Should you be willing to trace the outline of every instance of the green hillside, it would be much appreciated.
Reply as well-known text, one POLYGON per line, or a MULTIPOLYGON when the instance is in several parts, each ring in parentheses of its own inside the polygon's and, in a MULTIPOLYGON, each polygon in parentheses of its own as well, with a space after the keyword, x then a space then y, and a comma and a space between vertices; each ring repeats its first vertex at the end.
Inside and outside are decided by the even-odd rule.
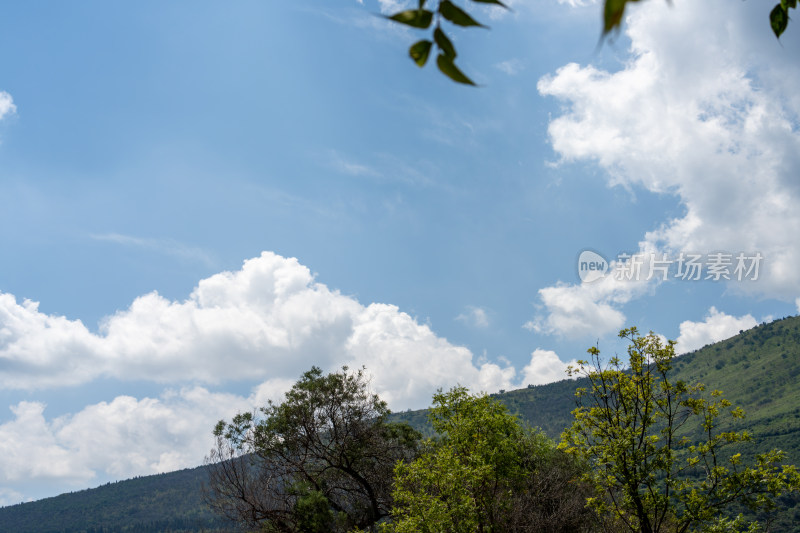
MULTIPOLYGON (((739 430, 746 429, 754 437, 749 453, 743 450, 743 455, 747 456, 777 448, 786 452, 786 462, 800 466, 800 359, 800 317, 790 317, 764 324, 725 340, 675 358, 674 378, 691 383, 704 383, 709 391, 716 389, 723 391, 724 396, 746 412, 746 418, 729 428, 739 430)), ((586 385, 585 380, 564 380, 559 382, 492 395, 507 405, 510 411, 519 415, 520 419, 531 426, 540 428, 552 438, 558 440, 561 433, 572 421, 571 411, 575 408, 575 389, 586 385)), ((791 497, 781 500, 782 511, 773 517, 775 521, 770 531, 800 533, 800 497, 791 497)), ((397 413, 396 417, 428 432, 425 411, 397 413)))
POLYGON ((209 511, 202 499, 201 486, 206 477, 205 467, 200 467, 164 474, 141 477, 109 484, 93 489, 70 493, 37 501, 0 508, 0 532, 30 533, 131 533, 229 531, 230 526, 209 511))
MULTIPOLYGON (((703 382, 711 389, 718 389, 737 406, 745 409, 748 417, 736 425, 737 429, 748 429, 754 436, 754 453, 778 447, 787 453, 787 462, 800 465, 800 326, 800 317, 790 317, 754 328, 729 339, 681 356, 675 360, 675 376, 690 383, 703 382)), ((29 532, 84 532, 221 531, 227 530, 224 522, 215 518, 203 505, 200 489, 206 471, 202 467, 156 476, 142 477, 97 488, 0 509, 0 531, 29 532)), ((575 408, 574 392, 580 381, 565 380, 560 382, 517 390, 495 395, 525 422, 542 429, 556 440, 571 420, 571 410, 575 408)), ((772 531, 800 532, 800 498, 782 500, 783 509, 772 531)), ((392 416, 429 433, 425 411, 407 411, 392 416)))
MULTIPOLYGON (((702 382, 710 389, 718 389, 724 392, 724 396, 746 411, 747 417, 737 427, 746 428, 751 432, 759 449, 780 448, 787 452, 791 462, 800 464, 800 351, 800 317, 790 317, 756 327, 729 339, 680 356, 675 359, 674 377, 690 383, 702 382)), ((539 427, 556 440, 562 431, 571 421, 570 411, 575 408, 574 389, 582 383, 565 379, 560 382, 507 392, 496 396, 530 425, 539 427)), ((422 418, 414 412, 416 422, 422 418)))

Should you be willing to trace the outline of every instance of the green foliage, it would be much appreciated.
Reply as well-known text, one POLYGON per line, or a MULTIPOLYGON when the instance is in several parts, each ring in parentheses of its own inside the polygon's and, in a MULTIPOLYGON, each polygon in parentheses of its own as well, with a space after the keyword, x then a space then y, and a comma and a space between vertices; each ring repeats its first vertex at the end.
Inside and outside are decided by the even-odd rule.
MULTIPOLYGON (((605 0, 603 11, 603 37, 613 30, 620 30, 626 6, 628 2, 637 2, 641 0, 605 0)), ((779 37, 787 27, 789 19, 788 12, 789 8, 796 8, 796 0, 781 0, 770 13, 769 17, 771 26, 777 38, 779 37)))
POLYGON ((585 495, 567 483, 577 481, 578 471, 576 464, 558 452, 551 441, 540 433, 523 430, 517 419, 499 402, 485 395, 471 396, 464 387, 457 387, 445 393, 440 391, 434 397, 434 404, 429 413, 429 420, 439 438, 426 440, 422 454, 414 461, 398 463, 395 469, 393 523, 384 525, 383 531, 398 533, 462 533, 504 531, 581 531, 587 515, 584 509, 585 495), (568 487, 569 494, 564 494, 564 487, 568 487))
MULTIPOLYGON (((415 29, 428 30, 435 21, 433 38, 415 42, 409 49, 409 56, 420 67, 425 67, 432 47, 435 43, 438 50, 437 65, 441 72, 455 82, 468 85, 476 85, 454 63, 457 54, 451 42, 442 29, 442 22, 445 21, 455 26, 466 28, 472 27, 489 28, 477 20, 467 11, 449 0, 418 0, 418 8, 402 11, 386 17, 388 19, 415 29), (437 5, 435 10, 424 9, 428 3, 437 5)), ((629 2, 637 2, 641 0, 605 0, 603 6, 603 21, 602 38, 611 32, 620 31, 626 7, 629 2)), ((788 26, 790 9, 796 8, 797 0, 782 0, 769 13, 770 26, 778 39, 788 26)), ((498 0, 471 0, 471 3, 489 4, 507 9, 507 6, 498 0)))
MULTIPOLYGON (((442 27, 442 23, 446 22, 454 26, 465 28, 473 27, 488 28, 463 9, 450 0, 432 0, 429 4, 436 4, 436 9, 432 11, 424 8, 429 0, 419 0, 417 9, 409 9, 386 17, 390 20, 417 29, 429 29, 435 20, 432 39, 418 41, 411 46, 409 54, 413 61, 420 67, 424 67, 427 62, 431 49, 434 43, 438 51, 436 63, 439 70, 453 81, 468 85, 476 85, 473 81, 462 72, 455 64, 457 53, 454 46, 442 27)), ((498 0, 470 0, 475 3, 494 5, 507 9, 505 5, 498 0)))
POLYGON ((774 7, 770 14, 770 24, 777 38, 779 38, 788 26, 789 16, 788 11, 790 8, 795 9, 797 1, 795 0, 781 0, 781 2, 774 7))
POLYGON ((670 377, 675 356, 673 340, 664 343, 654 333, 641 337, 635 328, 620 331, 620 336, 629 340, 627 368, 618 357, 611 358, 605 367, 601 366, 598 348, 590 348, 591 361, 580 361, 570 374, 586 377, 587 383, 575 392, 580 406, 573 411, 574 423, 563 434, 561 448, 588 461, 592 468, 585 476, 604 497, 592 497, 588 503, 602 515, 612 514, 620 525, 631 531, 644 533, 670 531, 680 532, 694 530, 741 531, 743 527, 757 527, 740 516, 732 517, 725 514, 732 502, 741 502, 751 509, 768 509, 782 493, 800 490, 800 476, 794 466, 780 466, 785 453, 775 450, 756 455, 753 466, 745 466, 740 453, 726 453, 728 448, 752 439, 747 431, 724 431, 720 429, 721 416, 742 419, 745 413, 723 398, 717 389, 706 395, 703 385, 690 385, 670 377))
MULTIPOLYGON (((673 381, 714 383, 715 388, 725 390, 725 397, 746 409, 747 418, 728 421, 723 430, 747 431, 753 440, 740 450, 742 464, 755 462, 755 456, 779 447, 786 452, 787 463, 800 463, 800 365, 800 317, 789 317, 756 327, 727 340, 675 358, 669 377, 673 381)), ((138 478, 43 500, 0 508, 0 531, 28 532, 101 533, 167 531, 231 531, 230 525, 210 512, 202 500, 200 484, 208 476, 206 467, 138 478)), ((571 422, 575 387, 589 387, 587 377, 525 388, 489 397, 503 403, 524 422, 539 427, 551 438, 556 438, 571 422)), ((524 466, 539 474, 528 478, 527 488, 519 493, 529 505, 542 504, 535 512, 542 516, 562 500, 551 487, 576 488, 569 464, 558 466, 565 460, 563 452, 553 455, 553 462, 537 453, 529 456, 540 458, 535 465, 524 466), (537 489, 535 481, 541 481, 541 490, 537 489)), ((769 531, 775 533, 800 533, 800 493, 791 493, 778 498, 775 511, 753 513, 743 504, 732 503, 730 520, 741 512, 750 521, 770 522, 769 531)), ((430 437, 436 436, 424 410, 393 413, 386 420, 407 423, 430 437)), ((555 531, 547 526, 531 525, 527 531, 555 531)), ((699 426, 693 431, 687 423, 686 433, 698 439, 699 426)), ((576 527, 564 531, 581 531, 576 527)), ((514 502, 517 509, 525 508, 514 502)))
POLYGON ((334 513, 331 504, 323 492, 316 490, 307 482, 300 482, 290 488, 289 494, 295 498, 293 511, 297 519, 297 530, 307 533, 327 533, 341 529, 342 525, 346 521, 346 517, 341 513, 334 513))
POLYGON ((208 500, 215 511, 248 526, 275 531, 347 531, 353 528, 370 528, 387 515, 391 507, 391 482, 394 463, 415 456, 419 434, 405 424, 387 422, 389 411, 385 402, 370 392, 364 369, 351 373, 345 366, 342 371, 324 375, 319 368, 313 367, 292 387, 281 404, 272 403, 261 409, 261 419, 252 413, 239 413, 228 423, 221 421, 213 431, 218 445, 209 460, 210 488, 208 500))
POLYGON ((522 474, 517 457, 523 433, 515 418, 508 414, 504 406, 486 396, 470 396, 466 388, 458 387, 446 393, 440 392, 434 395, 434 405, 429 414, 430 421, 435 431, 442 436, 438 441, 428 440, 422 457, 410 463, 399 463, 395 469, 395 488, 394 531, 399 533, 452 531, 457 532, 483 531, 496 525, 499 515, 510 504, 503 490, 495 490, 498 486, 515 481, 522 474))

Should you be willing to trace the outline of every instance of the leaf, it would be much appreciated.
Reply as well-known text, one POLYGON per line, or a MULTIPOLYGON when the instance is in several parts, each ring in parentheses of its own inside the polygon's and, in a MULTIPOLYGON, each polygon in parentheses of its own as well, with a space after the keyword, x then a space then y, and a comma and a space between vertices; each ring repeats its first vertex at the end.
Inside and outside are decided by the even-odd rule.
POLYGON ((789 7, 790 8, 796 8, 797 2, 797 0, 781 0, 781 5, 786 13, 788 14, 789 7))
POLYGON ((423 67, 426 63, 433 43, 428 40, 421 40, 411 46, 409 50, 409 55, 419 67, 423 67))
POLYGON ((498 0, 472 0, 473 2, 480 3, 484 3, 498 5, 506 9, 510 9, 507 6, 498 0))
POLYGON ((433 18, 433 12, 422 9, 413 9, 397 13, 393 15, 385 17, 396 22, 416 28, 424 29, 429 27, 433 18))
POLYGON ((786 12, 780 4, 777 4, 770 13, 770 24, 777 38, 784 32, 788 24, 788 16, 786 12))
POLYGON ((437 27, 434 32, 434 40, 439 48, 445 56, 452 60, 457 56, 456 51, 450 40, 446 35, 441 29, 437 27))
POLYGON ((604 8, 604 26, 603 33, 604 35, 611 31, 612 29, 620 27, 627 0, 606 0, 604 8))
POLYGON ((473 19, 468 13, 467 13, 458 7, 449 0, 444 0, 440 3, 438 11, 444 18, 459 26, 466 27, 472 26, 487 27, 473 19))
POLYGON ((462 73, 454 64, 452 58, 448 58, 445 54, 441 53, 437 58, 437 65, 440 71, 454 81, 460 83, 468 85, 475 85, 475 83, 462 73))

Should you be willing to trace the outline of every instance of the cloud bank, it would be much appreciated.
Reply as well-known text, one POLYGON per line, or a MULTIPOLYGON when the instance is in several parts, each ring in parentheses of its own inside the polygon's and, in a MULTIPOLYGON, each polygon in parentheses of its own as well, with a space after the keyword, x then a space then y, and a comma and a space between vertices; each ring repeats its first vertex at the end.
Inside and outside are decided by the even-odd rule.
MULTIPOLYGON (((732 4, 717 0, 700 4, 679 0, 669 7, 666 2, 649 2, 628 18, 626 32, 631 40, 629 61, 617 73, 572 63, 539 80, 538 91, 563 102, 563 112, 549 123, 548 132, 553 147, 563 163, 580 160, 594 162, 606 171, 608 183, 678 197, 685 214, 642 231, 641 251, 759 252, 766 258, 758 282, 730 283, 728 289, 792 302, 800 293, 800 244, 796 238, 800 231, 800 185, 795 176, 800 164, 800 101, 794 89, 800 80, 800 70, 777 44, 768 27, 763 6, 750 2, 732 4)), ((564 334, 583 322, 590 308, 593 325, 608 330, 625 320, 620 307, 641 291, 562 284, 539 291, 547 314, 538 321, 542 330, 564 334)))
MULTIPOLYGON (((241 271, 220 273, 201 281, 185 301, 171 301, 154 292, 138 297, 128 308, 104 319, 97 334, 92 332, 80 321, 41 313, 36 302, 26 300, 19 303, 11 294, 0 294, 0 385, 8 389, 37 389, 81 385, 100 378, 212 385, 235 381, 265 380, 298 376, 312 364, 329 369, 345 364, 352 366, 366 365, 375 377, 375 386, 392 405, 425 406, 430 393, 441 385, 460 383, 475 389, 490 390, 512 386, 517 371, 491 363, 473 364, 473 354, 465 347, 455 346, 393 305, 377 303, 367 305, 315 281, 309 269, 293 258, 285 258, 266 251, 259 257, 245 261, 241 271)), ((476 308, 469 317, 477 326, 485 325, 486 315, 476 308)))

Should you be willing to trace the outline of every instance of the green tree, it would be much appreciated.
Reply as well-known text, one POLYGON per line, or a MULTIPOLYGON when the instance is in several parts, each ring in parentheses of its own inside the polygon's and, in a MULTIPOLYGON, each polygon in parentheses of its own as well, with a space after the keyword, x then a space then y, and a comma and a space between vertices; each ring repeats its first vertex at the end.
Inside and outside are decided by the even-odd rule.
POLYGON ((580 473, 575 462, 560 453, 543 434, 525 430, 501 403, 485 395, 471 396, 464 387, 457 387, 447 392, 437 392, 428 418, 440 437, 425 441, 423 453, 415 461, 398 463, 395 469, 395 507, 392 512, 394 522, 385 529, 398 533, 443 533, 515 531, 581 531, 589 513, 584 509, 587 493, 576 483, 580 473))
POLYGON ((220 421, 213 432, 218 442, 207 461, 209 472, 207 500, 215 511, 249 527, 282 532, 324 532, 347 531, 353 528, 375 529, 377 523, 388 514, 392 504, 391 490, 393 467, 399 460, 411 460, 416 453, 419 434, 407 425, 388 422, 389 408, 378 396, 369 392, 368 381, 363 369, 354 373, 343 367, 342 371, 324 375, 319 368, 313 367, 292 387, 281 404, 270 403, 261 410, 262 418, 250 413, 237 414, 231 422, 220 421))
POLYGON ((721 431, 721 417, 743 418, 743 410, 734 407, 715 390, 706 395, 703 385, 690 386, 681 381, 671 381, 669 375, 675 355, 673 341, 664 342, 653 333, 641 337, 635 327, 620 331, 620 337, 628 339, 628 367, 617 357, 611 358, 605 367, 601 365, 600 352, 596 347, 590 348, 591 361, 579 361, 577 367, 569 370, 571 374, 588 378, 588 386, 576 391, 579 405, 573 412, 574 423, 562 436, 561 448, 588 462, 591 467, 585 479, 595 485, 598 496, 589 499, 589 505, 601 514, 609 514, 623 530, 645 533, 700 531, 756 531, 757 523, 746 524, 742 515, 731 517, 731 504, 743 504, 752 509, 769 509, 781 493, 800 490, 800 476, 794 466, 780 465, 784 454, 776 450, 756 456, 753 466, 745 466, 740 449, 742 444, 750 440, 748 432, 721 431))

